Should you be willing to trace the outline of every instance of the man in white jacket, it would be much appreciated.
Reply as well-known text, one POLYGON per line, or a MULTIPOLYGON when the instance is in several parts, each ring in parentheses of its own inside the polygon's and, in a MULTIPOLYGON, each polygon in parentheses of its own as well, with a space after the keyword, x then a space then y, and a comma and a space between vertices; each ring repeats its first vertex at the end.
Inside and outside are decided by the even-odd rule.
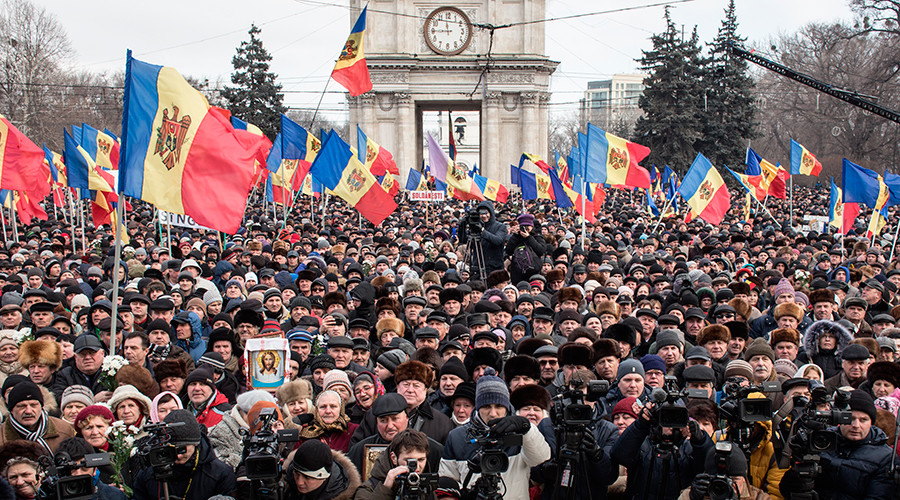
POLYGON ((479 448, 467 434, 472 426, 483 430, 489 429, 492 436, 501 437, 511 434, 523 434, 522 445, 503 449, 509 460, 509 469, 500 475, 502 480, 499 493, 506 499, 517 500, 529 500, 529 481, 530 469, 546 461, 551 458, 551 449, 538 429, 525 418, 513 414, 509 398, 509 390, 504 382, 490 367, 477 382, 475 404, 477 411, 473 413, 470 422, 451 431, 444 447, 438 475, 454 479, 465 488, 472 488, 480 475, 474 472, 470 478, 467 462, 479 452, 479 448))

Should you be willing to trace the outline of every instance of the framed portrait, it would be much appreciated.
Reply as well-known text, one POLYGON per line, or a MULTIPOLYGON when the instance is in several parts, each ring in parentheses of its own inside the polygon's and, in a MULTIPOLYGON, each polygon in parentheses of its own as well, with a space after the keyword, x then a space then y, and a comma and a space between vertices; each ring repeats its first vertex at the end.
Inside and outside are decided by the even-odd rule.
POLYGON ((386 444, 368 444, 364 446, 363 465, 363 472, 362 470, 363 481, 367 481, 370 476, 372 468, 379 457, 389 446, 386 444))
POLYGON ((274 390, 287 382, 286 364, 290 358, 289 351, 289 343, 285 338, 264 338, 248 339, 245 346, 244 359, 248 372, 248 386, 252 389, 263 389, 274 390))

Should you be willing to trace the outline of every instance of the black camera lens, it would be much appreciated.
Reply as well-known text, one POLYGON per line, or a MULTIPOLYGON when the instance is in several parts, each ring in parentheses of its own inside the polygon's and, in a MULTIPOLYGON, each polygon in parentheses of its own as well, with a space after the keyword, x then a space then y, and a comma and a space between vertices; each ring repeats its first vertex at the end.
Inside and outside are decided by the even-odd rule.
POLYGON ((735 490, 732 481, 726 477, 717 477, 710 480, 708 491, 708 495, 711 500, 729 500, 735 497, 735 490))

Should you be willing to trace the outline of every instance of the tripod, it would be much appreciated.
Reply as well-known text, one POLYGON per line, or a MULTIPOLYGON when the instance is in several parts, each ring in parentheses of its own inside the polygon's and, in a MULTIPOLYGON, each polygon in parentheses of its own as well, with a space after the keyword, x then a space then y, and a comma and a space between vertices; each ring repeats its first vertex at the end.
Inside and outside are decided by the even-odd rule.
POLYGON ((472 271, 477 268, 479 277, 482 282, 486 282, 486 277, 484 253, 482 245, 482 239, 480 234, 476 235, 468 235, 467 252, 465 262, 470 268, 470 280, 474 274, 472 271))

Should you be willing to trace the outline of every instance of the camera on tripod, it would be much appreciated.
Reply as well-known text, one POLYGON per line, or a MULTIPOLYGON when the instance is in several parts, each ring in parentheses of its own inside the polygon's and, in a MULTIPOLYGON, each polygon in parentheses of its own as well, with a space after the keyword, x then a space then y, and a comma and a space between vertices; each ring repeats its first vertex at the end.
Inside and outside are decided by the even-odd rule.
POLYGON ((731 426, 744 425, 771 420, 773 415, 773 407, 772 400, 766 397, 760 398, 750 398, 751 393, 771 393, 780 392, 781 388, 777 381, 768 381, 756 386, 741 386, 739 380, 729 379, 724 386, 724 397, 720 405, 720 411, 731 426))
POLYGON ((584 402, 595 402, 607 394, 609 389, 609 382, 605 380, 595 380, 587 382, 587 394, 582 389, 584 382, 580 380, 572 380, 567 389, 553 398, 553 405, 550 417, 554 426, 579 426, 583 427, 591 423, 593 416, 593 408, 584 402))
POLYGON ((251 480, 267 481, 276 480, 281 477, 283 459, 280 454, 278 447, 279 443, 299 441, 299 430, 295 429, 274 431, 272 427, 277 420, 276 410, 273 406, 260 410, 259 419, 261 427, 252 437, 246 429, 240 429, 243 436, 243 461, 247 479, 251 480))
POLYGON ((95 493, 94 480, 93 476, 84 474, 74 476, 70 476, 75 469, 100 467, 110 464, 110 456, 106 453, 87 454, 80 462, 73 461, 68 453, 60 452, 55 455, 52 461, 48 458, 43 459, 41 463, 47 474, 42 483, 38 498, 66 500, 86 500, 94 497, 95 493))
POLYGON ((400 486, 397 498, 402 499, 423 499, 437 487, 438 483, 438 474, 434 473, 417 473, 418 461, 415 459, 407 459, 406 465, 410 472, 397 475, 400 486))
POLYGON ((715 444, 715 455, 716 475, 710 478, 707 494, 711 500, 731 500, 737 498, 735 486, 734 482, 728 472, 728 464, 733 447, 731 442, 727 441, 720 441, 715 444))
POLYGON ((149 439, 143 442, 137 453, 146 457, 153 469, 154 478, 158 481, 169 481, 173 476, 173 468, 176 462, 178 454, 186 452, 186 447, 182 446, 176 447, 170 443, 171 437, 168 432, 170 428, 185 425, 181 422, 173 423, 160 422, 156 424, 145 424, 142 429, 149 435, 149 439))
POLYGON ((507 434, 499 437, 491 434, 490 429, 478 429, 474 426, 470 426, 467 435, 470 439, 470 443, 476 444, 479 448, 479 452, 468 461, 468 466, 471 471, 485 475, 498 475, 507 471, 509 467, 509 458, 504 449, 509 447, 522 446, 523 434, 507 434))
POLYGON ((689 415, 688 410, 685 406, 676 404, 683 398, 708 399, 708 393, 701 389, 678 389, 676 376, 665 376, 663 387, 653 389, 649 397, 654 404, 651 415, 651 420, 660 428, 670 428, 677 429, 687 427, 689 422, 689 415))
POLYGON ((476 210, 467 213, 465 221, 466 223, 466 229, 468 237, 476 237, 481 235, 484 229, 484 224, 481 220, 480 213, 476 210))

